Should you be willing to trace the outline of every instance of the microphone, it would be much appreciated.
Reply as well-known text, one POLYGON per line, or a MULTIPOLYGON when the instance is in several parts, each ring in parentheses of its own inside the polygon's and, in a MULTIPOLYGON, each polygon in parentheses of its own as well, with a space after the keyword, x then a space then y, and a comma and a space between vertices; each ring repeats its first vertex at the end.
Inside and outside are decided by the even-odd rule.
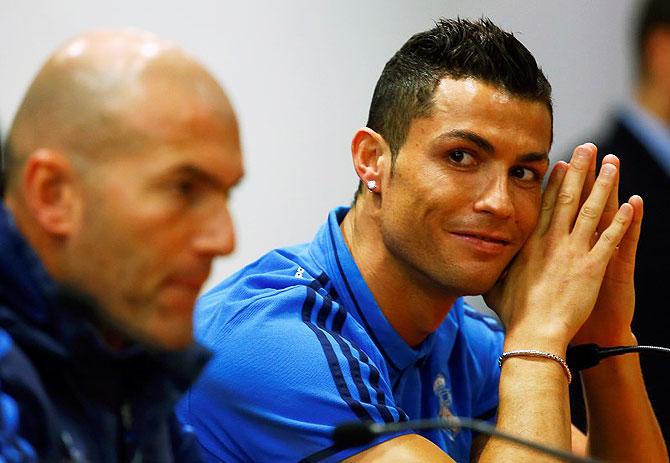
POLYGON ((601 360, 612 356, 621 355, 629 353, 652 353, 657 354, 670 355, 670 348, 654 346, 622 346, 604 347, 594 344, 583 344, 571 346, 567 349, 566 362, 571 371, 577 371, 590 368, 599 364, 601 360))
POLYGON ((598 460, 588 457, 580 457, 570 452, 541 444, 506 432, 500 431, 485 421, 460 417, 451 416, 446 418, 415 420, 396 423, 356 422, 346 423, 336 426, 332 434, 332 438, 336 446, 345 448, 363 445, 373 441, 376 437, 401 431, 444 428, 453 429, 464 428, 473 430, 477 432, 505 440, 533 449, 545 454, 550 455, 565 461, 580 463, 602 463, 598 460))

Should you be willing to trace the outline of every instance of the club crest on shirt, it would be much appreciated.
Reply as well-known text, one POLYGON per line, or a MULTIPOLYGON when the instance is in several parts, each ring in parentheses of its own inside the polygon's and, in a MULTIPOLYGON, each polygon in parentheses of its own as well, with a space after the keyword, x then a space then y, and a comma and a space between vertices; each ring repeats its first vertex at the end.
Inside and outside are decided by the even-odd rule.
MULTIPOLYGON (((433 384, 433 390, 439 402, 439 417, 445 419, 454 415, 451 409, 452 403, 452 395, 447 385, 445 377, 441 373, 437 375, 433 384)), ((455 439, 455 435, 458 433, 458 429, 449 429, 445 428, 444 431, 452 441, 455 439)))

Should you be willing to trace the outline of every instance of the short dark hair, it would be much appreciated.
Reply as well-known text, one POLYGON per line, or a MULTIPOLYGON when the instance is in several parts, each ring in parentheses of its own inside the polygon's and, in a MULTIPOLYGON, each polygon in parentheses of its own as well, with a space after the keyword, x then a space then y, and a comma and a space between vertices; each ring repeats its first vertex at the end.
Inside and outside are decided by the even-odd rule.
POLYGON ((670 2, 667 0, 648 0, 640 7, 637 23, 637 27, 635 31, 635 44, 640 72, 644 74, 644 48, 650 34, 656 29, 662 27, 670 27, 670 2))
POLYGON ((376 85, 372 99, 367 126, 381 135, 389 145, 392 155, 392 164, 405 141, 412 119, 428 116, 433 108, 433 96, 440 81, 446 76, 455 79, 474 78, 501 88, 515 96, 544 103, 552 116, 551 86, 532 55, 524 45, 516 39, 512 33, 505 32, 485 17, 474 21, 459 19, 440 19, 432 29, 413 35, 387 63, 376 85))

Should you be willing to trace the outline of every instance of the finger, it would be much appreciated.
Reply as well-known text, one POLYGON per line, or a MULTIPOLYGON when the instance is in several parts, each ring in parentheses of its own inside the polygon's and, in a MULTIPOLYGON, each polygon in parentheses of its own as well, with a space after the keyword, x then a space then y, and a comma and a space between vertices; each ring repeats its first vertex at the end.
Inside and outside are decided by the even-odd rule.
POLYGON ((634 209, 632 205, 628 203, 624 203, 617 212, 612 222, 603 232, 590 252, 599 260, 604 259, 608 262, 628 229, 632 221, 634 213, 634 209))
POLYGON ((635 195, 630 198, 628 202, 633 208, 633 216, 632 221, 629 227, 621 241, 618 252, 617 257, 627 264, 633 265, 635 261, 636 251, 640 236, 643 213, 643 201, 641 197, 637 195, 635 195))
POLYGON ((619 171, 620 163, 618 158, 612 154, 608 154, 603 159, 603 165, 607 163, 614 165, 617 169, 617 173, 615 177, 615 182, 602 214, 600 222, 596 230, 600 233, 610 224, 619 207, 618 195, 619 177, 619 171))
POLYGON ((563 161, 558 161, 552 170, 542 197, 542 204, 537 226, 535 232, 540 236, 544 235, 550 224, 559 190, 568 168, 568 164, 563 161))
POLYGON ((581 208, 573 230, 573 235, 579 240, 587 240, 583 242, 590 242, 600 221, 604 209, 614 185, 617 172, 616 167, 612 164, 607 163, 602 165, 599 175, 588 198, 581 208))
POLYGON ((592 144, 585 144, 577 147, 574 152, 570 162, 569 168, 562 183, 557 196, 552 223, 551 227, 555 227, 558 230, 570 231, 578 209, 580 205, 579 202, 589 167, 595 154, 595 146, 592 144))
POLYGON ((597 149, 596 147, 596 153, 592 158, 587 170, 584 186, 581 193, 580 200, 580 205, 584 203, 588 197, 592 189, 596 177, 595 173, 596 171, 597 149))

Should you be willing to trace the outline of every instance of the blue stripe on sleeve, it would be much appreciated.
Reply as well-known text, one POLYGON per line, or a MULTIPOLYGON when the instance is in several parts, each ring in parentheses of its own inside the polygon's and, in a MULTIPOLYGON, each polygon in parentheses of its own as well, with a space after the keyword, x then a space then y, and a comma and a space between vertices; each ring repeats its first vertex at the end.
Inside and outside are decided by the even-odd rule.
POLYGON ((311 313, 316 301, 316 293, 313 288, 307 287, 307 296, 302 308, 302 320, 315 334, 321 345, 325 355, 339 394, 359 419, 364 420, 373 420, 361 403, 353 399, 347 385, 336 355, 324 332, 312 323, 311 318, 311 313))
MULTIPOLYGON (((343 340, 339 334, 340 333, 330 333, 338 344, 348 363, 354 384, 358 392, 361 401, 365 403, 371 403, 371 398, 368 390, 363 380, 361 372, 361 367, 357 359, 352 354, 348 344, 343 340)), ((322 317, 322 313, 327 311, 328 315, 332 310, 332 300, 326 296, 317 321, 318 326, 326 331, 325 322, 327 317, 322 317)))
MULTIPOLYGON (((317 326, 328 333, 337 343, 348 364, 352 379, 361 401, 365 404, 370 404, 374 406, 383 421, 387 423, 408 420, 404 412, 399 411, 397 419, 386 403, 386 395, 380 385, 380 372, 364 352, 355 346, 351 346, 347 341, 342 338, 341 333, 346 317, 346 312, 340 304, 334 304, 329 294, 319 293, 323 295, 324 301, 317 315, 317 326), (361 363, 365 364, 369 370, 369 384, 374 392, 375 404, 363 377, 361 363), (328 330, 326 323, 330 314, 334 312, 334 307, 338 308, 333 316, 332 329, 328 330), (357 353, 358 359, 353 355, 352 348, 357 353)), ((308 286, 313 290, 328 291, 322 285, 329 283, 328 277, 323 273, 308 286)))

